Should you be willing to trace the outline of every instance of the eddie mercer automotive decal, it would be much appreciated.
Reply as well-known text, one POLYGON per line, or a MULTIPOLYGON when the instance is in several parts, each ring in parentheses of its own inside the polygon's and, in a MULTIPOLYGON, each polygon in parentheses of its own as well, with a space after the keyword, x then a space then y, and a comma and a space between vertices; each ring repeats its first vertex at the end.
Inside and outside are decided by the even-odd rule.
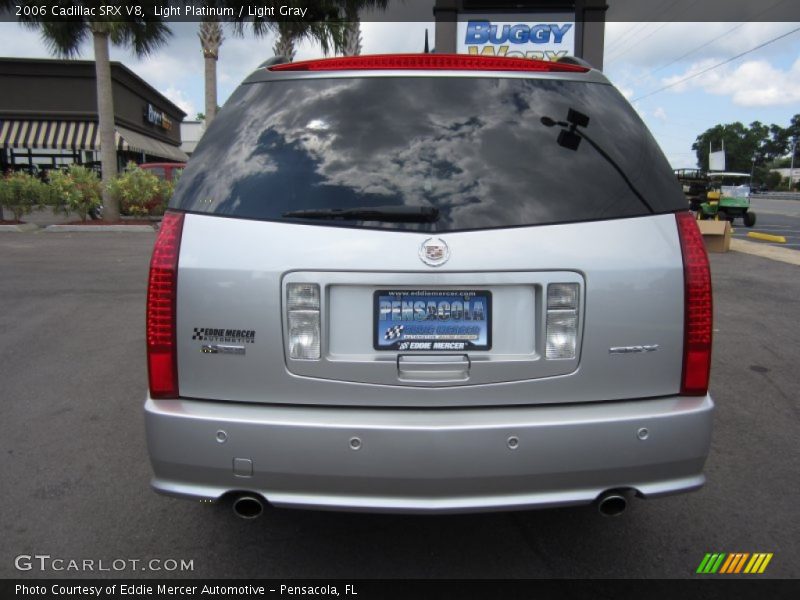
POLYGON ((221 328, 199 328, 195 327, 193 330, 192 340, 208 342, 236 343, 245 344, 253 344, 255 341, 256 330, 221 328))

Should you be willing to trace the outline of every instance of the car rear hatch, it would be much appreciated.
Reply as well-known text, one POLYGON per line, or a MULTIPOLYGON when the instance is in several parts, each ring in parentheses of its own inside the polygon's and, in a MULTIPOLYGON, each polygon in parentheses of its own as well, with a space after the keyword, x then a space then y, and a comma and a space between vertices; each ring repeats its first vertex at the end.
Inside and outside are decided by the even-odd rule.
POLYGON ((261 72, 240 87, 206 133, 181 180, 170 207, 185 212, 177 280, 177 366, 180 396, 244 402, 376 406, 461 406, 563 403, 673 395, 680 391, 683 355, 684 271, 674 212, 686 207, 681 191, 659 149, 629 104, 597 72, 451 72, 445 78, 432 71, 339 71, 310 74, 302 71, 261 72))

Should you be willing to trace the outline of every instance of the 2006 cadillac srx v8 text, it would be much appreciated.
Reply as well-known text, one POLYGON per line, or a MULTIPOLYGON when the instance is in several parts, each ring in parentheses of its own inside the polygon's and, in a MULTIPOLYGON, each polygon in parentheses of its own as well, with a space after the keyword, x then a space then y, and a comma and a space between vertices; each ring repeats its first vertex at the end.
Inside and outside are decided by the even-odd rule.
POLYGON ((633 109, 601 73, 574 60, 552 63, 521 59, 427 54, 356 57, 263 65, 238 88, 206 132, 181 179, 158 235, 151 264, 147 306, 149 393, 145 406, 147 437, 157 492, 197 499, 232 499, 240 516, 256 517, 265 505, 354 510, 420 512, 513 509, 597 503, 604 514, 619 514, 633 494, 646 498, 699 489, 710 443, 713 403, 707 392, 711 354, 712 302, 708 262, 702 239, 665 157, 633 109))

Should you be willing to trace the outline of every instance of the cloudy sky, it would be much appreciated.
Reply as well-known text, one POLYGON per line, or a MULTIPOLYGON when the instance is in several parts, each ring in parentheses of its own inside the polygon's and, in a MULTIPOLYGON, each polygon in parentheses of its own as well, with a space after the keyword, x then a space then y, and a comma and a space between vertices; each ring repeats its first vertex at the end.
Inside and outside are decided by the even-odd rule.
MULTIPOLYGON (((662 147, 674 167, 695 166, 695 157, 690 146, 698 134, 717 123, 758 121, 786 126, 792 116, 800 111, 800 30, 752 52, 748 51, 800 27, 800 23, 606 23, 605 73, 634 104, 662 147), (745 52, 746 54, 721 66, 717 65, 745 52)), ((112 59, 121 61, 192 116, 203 110, 203 60, 197 35, 197 23, 171 23, 173 37, 167 46, 146 59, 137 59, 124 49, 111 49, 112 59)), ((228 28, 218 64, 219 101, 223 103, 239 82, 261 62, 272 55, 273 37, 237 39, 228 28)), ((434 23, 364 22, 362 26, 363 53, 404 52, 421 52, 426 27, 434 44, 434 23)), ((38 34, 24 29, 14 23, 0 23, 0 56, 49 57, 48 53, 38 34)), ((296 60, 319 57, 319 48, 311 44, 300 44, 296 60)), ((80 58, 92 59, 91 45, 87 44, 80 58)))
POLYGON ((633 103, 661 145, 674 167, 694 166, 696 158, 691 146, 697 135, 715 124, 739 121, 749 124, 756 120, 786 126, 793 115, 800 112, 800 30, 720 66, 716 65, 799 28, 799 23, 607 23, 604 72, 633 103))

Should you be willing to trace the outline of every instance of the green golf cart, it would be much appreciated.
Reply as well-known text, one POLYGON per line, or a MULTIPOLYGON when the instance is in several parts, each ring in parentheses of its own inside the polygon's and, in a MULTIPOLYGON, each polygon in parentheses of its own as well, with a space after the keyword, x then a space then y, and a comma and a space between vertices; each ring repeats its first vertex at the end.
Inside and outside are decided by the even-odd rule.
POLYGON ((709 189, 705 203, 701 203, 696 213, 698 219, 727 220, 733 222, 740 217, 746 227, 752 227, 756 221, 756 214, 750 210, 750 190, 749 181, 750 175, 746 173, 722 172, 709 172, 707 176, 709 180, 709 189))

